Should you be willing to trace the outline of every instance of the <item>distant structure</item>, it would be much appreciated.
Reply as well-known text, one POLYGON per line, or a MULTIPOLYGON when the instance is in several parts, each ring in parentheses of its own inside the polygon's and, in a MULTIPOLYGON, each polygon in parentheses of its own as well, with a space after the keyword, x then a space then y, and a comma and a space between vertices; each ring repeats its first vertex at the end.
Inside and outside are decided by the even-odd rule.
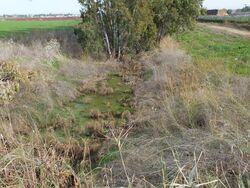
POLYGON ((222 16, 228 16, 227 10, 225 9, 211 9, 213 10, 208 10, 207 13, 207 15, 222 16))

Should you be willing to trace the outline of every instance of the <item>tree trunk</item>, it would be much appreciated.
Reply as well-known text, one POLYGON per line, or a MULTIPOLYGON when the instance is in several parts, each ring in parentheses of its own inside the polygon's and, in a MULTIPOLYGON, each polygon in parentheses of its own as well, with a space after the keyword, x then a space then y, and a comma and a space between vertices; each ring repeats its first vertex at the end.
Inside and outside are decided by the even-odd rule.
POLYGON ((105 28, 105 24, 103 18, 102 10, 99 9, 100 21, 101 19, 102 26, 102 30, 104 37, 105 44, 107 52, 110 58, 111 56, 112 58, 112 53, 110 45, 110 41, 108 35, 108 34, 105 28))

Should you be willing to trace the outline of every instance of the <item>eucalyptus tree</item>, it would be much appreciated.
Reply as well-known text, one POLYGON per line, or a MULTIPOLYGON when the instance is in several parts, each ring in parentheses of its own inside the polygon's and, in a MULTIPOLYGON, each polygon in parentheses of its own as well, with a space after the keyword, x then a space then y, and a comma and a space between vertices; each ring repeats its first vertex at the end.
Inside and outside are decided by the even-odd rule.
POLYGON ((149 50, 157 44, 166 35, 170 35, 174 33, 185 29, 190 28, 199 14, 201 5, 201 0, 78 0, 82 5, 82 9, 81 13, 82 17, 81 32, 80 38, 82 43, 83 48, 91 53, 96 53, 105 52, 109 57, 120 58, 125 54, 137 54, 143 51, 149 50))

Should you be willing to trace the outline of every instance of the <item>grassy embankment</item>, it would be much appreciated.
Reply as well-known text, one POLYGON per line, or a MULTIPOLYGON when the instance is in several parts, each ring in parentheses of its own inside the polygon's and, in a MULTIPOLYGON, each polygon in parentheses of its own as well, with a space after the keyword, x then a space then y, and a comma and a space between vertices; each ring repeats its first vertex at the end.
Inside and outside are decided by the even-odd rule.
POLYGON ((72 29, 72 27, 76 25, 81 21, 77 20, 59 20, 55 21, 0 21, 0 38, 10 37, 10 36, 18 34, 26 34, 32 31, 37 30, 48 30, 67 29, 72 29))
POLYGON ((145 64, 154 75, 136 85, 135 93, 137 105, 134 124, 138 125, 124 144, 123 159, 126 166, 125 170, 122 164, 117 161, 108 166, 113 170, 112 180, 118 182, 121 187, 126 181, 126 173, 119 175, 121 171, 127 172, 132 184, 137 180, 156 187, 212 187, 249 187, 249 143, 248 134, 250 118, 249 107, 249 52, 249 45, 246 39, 213 32, 207 29, 197 28, 195 30, 181 34, 177 36, 178 44, 170 38, 162 42, 161 49, 152 56, 145 64), (179 50, 180 45, 186 52, 179 50), (138 177, 143 177, 144 182, 138 177))
POLYGON ((250 75, 250 45, 249 40, 241 37, 229 35, 222 33, 215 32, 209 29, 198 27, 193 31, 186 32, 177 36, 177 41, 179 41, 184 49, 194 58, 195 62, 202 62, 206 61, 215 62, 223 62, 228 65, 231 71, 237 74, 244 75, 250 75))

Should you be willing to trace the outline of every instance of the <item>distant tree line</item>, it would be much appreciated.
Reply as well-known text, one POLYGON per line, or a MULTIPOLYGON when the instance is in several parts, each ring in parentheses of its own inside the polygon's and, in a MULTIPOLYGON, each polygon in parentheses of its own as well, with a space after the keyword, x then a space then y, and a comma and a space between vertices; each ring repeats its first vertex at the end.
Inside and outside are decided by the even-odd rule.
MULTIPOLYGON (((234 12, 241 13, 246 13, 250 12, 250 6, 246 5, 241 9, 238 9, 234 12)), ((233 11, 232 9, 228 9, 227 12, 229 15, 232 15, 233 11)))
POLYGON ((241 12, 250 12, 250 6, 246 5, 241 9, 241 12))
POLYGON ((120 58, 125 54, 137 54, 143 51, 147 51, 158 44, 164 36, 171 35, 175 33, 192 27, 195 21, 199 15, 202 4, 202 0, 79 0, 82 6, 81 16, 82 18, 82 22, 77 32, 83 48, 87 52, 93 54, 106 53, 109 57, 120 58))

